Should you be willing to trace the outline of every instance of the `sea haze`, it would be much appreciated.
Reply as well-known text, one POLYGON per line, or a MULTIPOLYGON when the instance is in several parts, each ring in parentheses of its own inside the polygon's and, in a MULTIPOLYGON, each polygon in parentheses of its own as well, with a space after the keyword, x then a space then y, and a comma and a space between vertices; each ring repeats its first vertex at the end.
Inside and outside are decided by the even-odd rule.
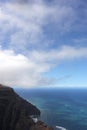
POLYGON ((56 126, 61 126, 67 129, 68 130, 87 130, 87 89, 80 89, 82 88, 74 89, 75 88, 71 89, 66 88, 62 89, 58 89, 54 88, 56 89, 15 89, 15 90, 17 93, 28 101, 35 105, 40 109, 41 113, 40 119, 46 123, 46 124, 50 125, 56 130, 58 130, 56 126))

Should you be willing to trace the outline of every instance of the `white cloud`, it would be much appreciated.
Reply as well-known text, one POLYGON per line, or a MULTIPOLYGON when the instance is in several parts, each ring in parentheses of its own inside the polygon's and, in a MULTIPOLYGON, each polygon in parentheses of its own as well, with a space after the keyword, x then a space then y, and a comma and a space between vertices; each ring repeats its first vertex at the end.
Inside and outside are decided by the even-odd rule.
MULTIPOLYGON (((77 25, 78 24, 78 28, 80 27, 78 23, 85 21, 80 17, 80 13, 78 13, 77 8, 78 2, 70 0, 66 0, 66 2, 63 0, 54 0, 53 4, 47 4, 42 0, 30 0, 26 1, 22 0, 22 4, 20 0, 13 2, 9 1, 10 2, 1 2, 0 5, 0 45, 2 49, 0 51, 0 83, 13 86, 24 86, 22 87, 34 86, 49 85, 53 83, 54 83, 55 79, 54 78, 50 79, 42 75, 46 72, 48 72, 52 70, 50 69, 56 66, 54 65, 57 65, 65 60, 71 61, 72 60, 83 58, 87 58, 87 48, 81 47, 77 48, 73 46, 63 46, 59 45, 59 48, 54 49, 50 48, 50 44, 51 42, 49 38, 47 37, 51 37, 51 33, 55 35, 57 32, 57 36, 63 33, 66 33, 73 30, 77 25), (45 32, 48 31, 48 34, 45 32), (50 32, 49 29, 48 28, 50 28, 50 32)), ((58 43, 54 43, 55 39, 51 39, 55 45, 54 44, 54 48, 57 44, 58 43)), ((76 41, 76 43, 82 41, 80 40, 81 41, 76 41)))
POLYGON ((82 46, 86 46, 87 44, 87 38, 86 37, 82 37, 80 38, 74 39, 73 42, 77 44, 77 45, 81 47, 82 46))
MULTIPOLYGON (((75 20, 76 16, 75 12, 72 7, 68 6, 60 5, 56 5, 50 6, 46 5, 43 1, 38 2, 40 3, 33 1, 35 2, 26 3, 25 1, 25 4, 17 3, 9 3, 11 2, 3 3, 1 4, 0 17, 0 30, 2 45, 4 44, 2 43, 8 39, 9 42, 6 44, 8 44, 8 48, 13 48, 11 49, 25 51, 30 48, 37 48, 41 47, 41 43, 43 43, 43 47, 46 46, 47 42, 49 39, 46 38, 45 30, 49 25, 51 29, 51 26, 56 26, 56 28, 55 28, 58 32, 59 34, 63 32, 63 33, 68 31, 70 30, 72 26, 71 26, 75 20), (45 29, 44 28, 45 26, 45 29)), ((50 47, 50 44, 49 45, 50 47)))
MULTIPOLYGON (((16 55, 12 50, 0 50, 0 83, 5 84, 12 86, 19 86, 24 87, 35 86, 40 85, 42 80, 44 80, 46 79, 41 76, 42 73, 48 71, 50 66, 46 63, 42 63, 38 64, 36 62, 32 61, 26 57, 20 54, 16 55)), ((47 81, 46 82, 47 84, 47 81)))
POLYGON ((53 63, 66 60, 73 60, 77 59, 82 58, 82 57, 87 58, 87 48, 83 47, 84 48, 78 48, 71 46, 64 46, 66 45, 63 46, 59 49, 55 49, 51 50, 48 52, 42 51, 44 52, 40 51, 42 52, 34 51, 33 50, 30 54, 29 53, 30 57, 32 57, 32 61, 33 59, 35 62, 35 60, 39 62, 46 62, 53 63))
POLYGON ((27 57, 21 54, 15 54, 14 51, 10 50, 0 50, 0 83, 12 86, 27 87, 40 86, 44 85, 42 86, 52 85, 54 83, 55 79, 53 78, 47 78, 42 75, 45 73, 50 71, 52 67, 56 67, 54 65, 58 66, 59 62, 63 62, 65 60, 69 60, 69 61, 73 59, 77 59, 83 57, 83 58, 87 58, 87 48, 76 48, 69 46, 64 46, 60 49, 58 49, 48 52, 30 52, 32 53, 27 57))

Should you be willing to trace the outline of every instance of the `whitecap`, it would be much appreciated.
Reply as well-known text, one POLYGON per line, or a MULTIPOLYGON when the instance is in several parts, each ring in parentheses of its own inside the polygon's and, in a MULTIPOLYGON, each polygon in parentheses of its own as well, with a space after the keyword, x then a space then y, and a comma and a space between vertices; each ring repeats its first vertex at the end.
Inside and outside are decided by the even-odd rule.
POLYGON ((60 130, 68 130, 65 128, 60 126, 56 126, 57 129, 60 130))
POLYGON ((32 118, 35 123, 39 122, 38 121, 38 119, 36 118, 32 118))

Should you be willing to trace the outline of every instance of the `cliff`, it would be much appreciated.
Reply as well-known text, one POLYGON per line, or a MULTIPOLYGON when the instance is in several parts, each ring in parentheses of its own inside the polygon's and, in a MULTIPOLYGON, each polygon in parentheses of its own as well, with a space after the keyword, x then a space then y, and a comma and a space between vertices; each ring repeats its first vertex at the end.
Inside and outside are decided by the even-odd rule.
POLYGON ((36 108, 37 107, 33 105, 25 100, 15 93, 13 89, 9 87, 1 85, 0 86, 0 130, 52 130, 54 129, 50 128, 43 123, 44 122, 38 121, 36 124, 31 117, 31 115, 38 115, 36 116, 40 115, 40 111, 36 108))

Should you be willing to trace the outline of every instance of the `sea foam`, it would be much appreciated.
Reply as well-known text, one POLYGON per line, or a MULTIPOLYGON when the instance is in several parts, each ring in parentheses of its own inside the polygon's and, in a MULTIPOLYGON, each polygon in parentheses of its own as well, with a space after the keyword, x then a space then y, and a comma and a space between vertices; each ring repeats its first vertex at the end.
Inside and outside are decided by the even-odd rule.
POLYGON ((65 128, 60 126, 56 126, 57 129, 60 130, 68 130, 65 128))

